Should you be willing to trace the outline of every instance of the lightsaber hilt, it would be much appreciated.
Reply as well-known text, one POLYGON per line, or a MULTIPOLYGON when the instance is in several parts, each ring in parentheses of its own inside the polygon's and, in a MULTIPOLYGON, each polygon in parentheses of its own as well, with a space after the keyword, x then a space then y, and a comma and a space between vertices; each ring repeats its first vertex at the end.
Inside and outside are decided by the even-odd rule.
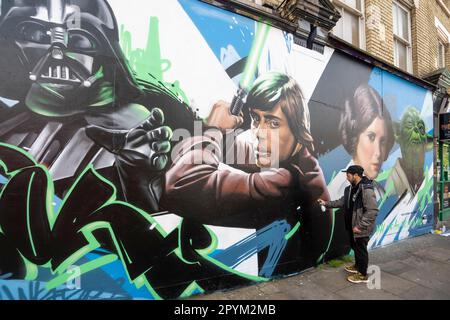
POLYGON ((230 111, 232 115, 239 116, 243 109, 248 93, 244 88, 239 88, 232 100, 230 107, 230 111))

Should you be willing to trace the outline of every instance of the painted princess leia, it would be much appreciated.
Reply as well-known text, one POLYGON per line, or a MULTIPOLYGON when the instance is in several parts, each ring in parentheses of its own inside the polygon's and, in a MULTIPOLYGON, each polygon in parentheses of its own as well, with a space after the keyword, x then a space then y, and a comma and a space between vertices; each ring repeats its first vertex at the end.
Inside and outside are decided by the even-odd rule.
MULTIPOLYGON (((364 84, 357 88, 352 98, 348 99, 345 103, 345 109, 341 117, 339 128, 342 139, 342 143, 345 149, 352 157, 349 165, 357 164, 363 167, 365 176, 374 181, 375 192, 378 200, 383 196, 385 192, 383 188, 376 180, 379 174, 383 164, 387 159, 392 148, 395 142, 395 137, 391 117, 379 94, 370 85, 364 84)), ((341 196, 345 188, 348 184, 344 173, 340 172, 328 186, 331 198, 337 198, 341 196)))

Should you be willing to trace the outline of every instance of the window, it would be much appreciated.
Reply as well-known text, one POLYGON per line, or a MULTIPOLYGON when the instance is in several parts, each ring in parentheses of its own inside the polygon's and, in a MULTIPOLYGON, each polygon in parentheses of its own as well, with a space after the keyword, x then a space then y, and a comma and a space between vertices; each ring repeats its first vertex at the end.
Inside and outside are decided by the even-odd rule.
POLYGON ((445 46, 440 40, 438 43, 438 67, 440 68, 444 68, 445 66, 445 46))
POLYGON ((447 29, 435 15, 435 24, 438 38, 437 63, 436 67, 439 68, 444 68, 446 65, 446 58, 449 42, 450 44, 450 33, 447 29))
POLYGON ((393 2, 393 17, 394 39, 394 55, 395 65, 401 69, 410 72, 412 71, 412 63, 411 40, 411 31, 410 12, 405 8, 396 2, 393 2))
POLYGON ((337 36, 348 42, 353 44, 353 45, 361 48, 365 48, 364 39, 364 0, 334 0, 333 3, 336 7, 336 9, 340 12, 341 16, 334 29, 333 28, 333 33, 337 36))

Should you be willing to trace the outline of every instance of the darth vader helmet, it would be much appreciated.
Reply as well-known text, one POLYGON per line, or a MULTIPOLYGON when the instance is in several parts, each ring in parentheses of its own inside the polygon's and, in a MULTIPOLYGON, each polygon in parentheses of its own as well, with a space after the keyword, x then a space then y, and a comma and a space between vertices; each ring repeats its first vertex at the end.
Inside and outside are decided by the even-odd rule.
POLYGON ((120 47, 117 23, 111 8, 105 0, 2 0, 0 18, 0 96, 10 99, 25 101, 27 107, 38 113, 50 116, 65 116, 136 99, 141 93, 120 47))

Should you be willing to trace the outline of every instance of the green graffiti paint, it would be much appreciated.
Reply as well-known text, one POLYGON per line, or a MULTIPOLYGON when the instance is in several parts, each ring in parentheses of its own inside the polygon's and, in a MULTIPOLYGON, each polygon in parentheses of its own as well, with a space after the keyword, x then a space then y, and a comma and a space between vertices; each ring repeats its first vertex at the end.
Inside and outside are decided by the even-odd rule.
POLYGON ((384 194, 382 197, 378 206, 379 209, 381 209, 388 198, 390 196, 391 196, 395 188, 393 181, 391 181, 387 184, 386 189, 384 194))
POLYGON ((34 256, 36 257, 37 255, 33 238, 31 230, 30 219, 31 214, 30 211, 30 202, 31 188, 34 180, 35 174, 33 172, 28 183, 27 198, 26 208, 27 212, 26 214, 27 226, 27 230, 30 242, 34 256))
POLYGON ((400 230, 404 228, 411 229, 419 227, 423 225, 422 218, 420 217, 415 217, 415 218, 401 222, 401 223, 397 221, 397 217, 393 222, 389 223, 384 222, 376 227, 376 229, 374 233, 374 236, 379 236, 385 233, 386 232, 388 227, 389 227, 389 233, 391 234, 396 233, 400 230))
POLYGON ((218 243, 218 238, 216 234, 207 226, 205 224, 205 229, 207 230, 211 237, 211 242, 210 246, 204 249, 198 249, 196 250, 200 255, 205 256, 206 256, 212 253, 217 249, 218 243))
POLYGON ((194 264, 200 265, 200 263, 196 261, 194 262, 189 261, 185 259, 183 255, 180 246, 173 251, 181 261, 187 265, 196 265, 194 264))
MULTIPOLYGON (((211 245, 207 248, 205 249, 196 250, 198 253, 202 255, 209 254, 213 252, 217 246, 217 238, 214 232, 208 228, 206 228, 210 235, 213 240, 211 245)), ((192 262, 185 259, 182 253, 182 251, 180 247, 179 247, 174 250, 174 252, 178 257, 178 258, 186 264, 200 264, 197 262, 192 262)), ((178 230, 178 242, 179 246, 180 246, 182 242, 181 238, 182 234, 181 229, 183 223, 183 219, 182 219, 179 224, 177 228, 178 230)))
MULTIPOLYGON (((419 205, 419 209, 422 213, 423 212, 428 203, 432 203, 433 199, 433 177, 429 177, 428 174, 425 176, 424 186, 422 189, 418 191, 417 196, 419 205)), ((424 171, 427 173, 429 169, 427 166, 424 171)))
POLYGON ((178 79, 173 82, 166 82, 163 75, 171 68, 172 64, 170 60, 161 58, 161 49, 159 35, 159 21, 158 17, 150 17, 149 22, 149 27, 146 47, 145 49, 133 48, 133 42, 131 33, 127 31, 124 25, 121 25, 120 30, 120 43, 125 56, 131 69, 135 71, 137 78, 151 83, 159 82, 166 86, 168 90, 174 94, 182 101, 188 105, 190 101, 181 87, 178 79))
POLYGON ((298 230, 300 228, 301 224, 302 223, 298 222, 297 223, 291 231, 284 236, 285 240, 289 240, 298 230))
MULTIPOLYGON (((35 164, 33 167, 42 169, 42 172, 44 172, 47 178, 46 195, 46 212, 50 225, 51 229, 55 220, 54 211, 52 206, 54 193, 54 188, 48 169, 44 166, 35 164)), ((10 179, 27 168, 23 168, 10 173, 8 169, 5 164, 0 160, 0 164, 4 169, 4 170, 10 179)), ((0 198, 1 198, 9 183, 9 181, 0 192, 0 198)), ((0 145, 10 147, 9 145, 0 143, 0 145)), ((29 196, 29 190, 30 184, 27 191, 29 196)), ((14 147, 13 150, 20 151, 14 147)), ((20 150, 22 154, 26 154, 21 150, 20 150)), ((1 225, 0 230, 1 232, 1 225)), ((34 178, 34 173, 33 176, 34 178)))
POLYGON ((378 174, 377 178, 374 180, 379 183, 384 181, 388 179, 387 178, 390 176, 392 169, 393 168, 385 170, 378 174))
POLYGON ((235 270, 228 266, 209 256, 203 256, 205 259, 214 264, 222 269, 223 269, 230 273, 234 274, 246 279, 256 282, 263 282, 270 281, 270 279, 268 278, 257 276, 249 275, 235 270))
POLYGON ((163 73, 169 70, 171 66, 171 62, 166 59, 162 59, 161 54, 161 50, 159 38, 159 21, 157 17, 150 17, 149 29, 147 42, 147 46, 144 53, 145 62, 150 71, 157 79, 163 80, 163 73))
POLYGON ((44 172, 47 177, 46 179, 47 183, 46 190, 46 211, 49 223, 50 229, 54 229, 53 228, 56 221, 56 216, 55 211, 53 205, 53 200, 55 192, 54 190, 54 186, 52 182, 52 179, 49 172, 48 171, 44 166, 44 172))
POLYGON ((186 288, 180 296, 179 298, 186 298, 192 296, 193 294, 196 290, 200 292, 202 295, 205 291, 202 288, 202 287, 198 285, 196 281, 194 281, 186 288))
POLYGON ((20 255, 25 265, 26 273, 26 277, 25 275, 24 280, 31 281, 37 279, 38 273, 38 267, 34 264, 29 261, 19 252, 20 255))
POLYGON ((326 254, 327 254, 332 242, 333 236, 334 238, 335 224, 335 219, 336 213, 338 209, 332 209, 332 221, 330 238, 326 249, 321 255, 318 259, 316 263, 318 263, 322 262, 326 254))
MULTIPOLYGON (((50 290, 62 285, 74 276, 68 272, 70 267, 76 265, 78 261, 89 253, 101 247, 93 233, 97 230, 102 229, 108 231, 117 254, 110 254, 88 262, 79 266, 79 276, 98 269, 119 259, 122 263, 129 282, 134 284, 138 289, 144 286, 155 299, 162 299, 150 284, 144 274, 132 279, 126 267, 126 262, 133 263, 132 259, 128 256, 126 249, 118 240, 110 224, 104 221, 89 223, 79 230, 87 241, 87 245, 79 249, 57 266, 52 267, 51 261, 40 267, 48 269, 54 277, 46 283, 46 289, 50 290)), ((33 168, 40 168, 47 175, 46 198, 47 204, 46 211, 52 231, 58 218, 65 208, 69 199, 81 180, 88 172, 94 175, 111 188, 111 195, 98 210, 102 209, 111 204, 116 204, 129 207, 149 222, 165 239, 168 235, 155 219, 144 211, 128 203, 117 201, 117 190, 114 184, 97 172, 92 165, 88 165, 77 178, 66 194, 59 209, 55 212, 53 205, 54 188, 52 180, 47 168, 37 164, 33 161, 33 168)), ((251 281, 258 282, 267 281, 271 279, 239 272, 209 256, 213 252, 217 249, 218 243, 217 235, 208 226, 204 226, 211 238, 211 244, 205 249, 196 249, 196 252, 211 263, 228 272, 251 281)), ((26 267, 26 280, 35 280, 38 275, 38 267, 23 257, 26 267)), ((205 292, 194 280, 179 297, 187 297, 195 291, 205 292)), ((33 174, 28 184, 28 196, 27 217, 31 217, 30 195, 30 188, 36 175, 33 174)), ((178 247, 174 251, 185 263, 189 263, 181 255, 181 239, 179 239, 178 247)), ((30 157, 24 150, 4 144, 3 145, 30 157)), ((10 178, 19 173, 22 169, 10 173, 3 162, 5 170, 10 178)), ((30 241, 34 247, 29 219, 27 223, 30 241)), ((290 238, 299 228, 301 224, 297 224, 287 237, 290 238)), ((32 252, 36 255, 35 247, 32 252)))
MULTIPOLYGON (((109 264, 117 260, 117 256, 113 254, 110 254, 88 262, 80 266, 78 266, 80 270, 80 276, 90 271, 100 268, 105 265, 109 264)), ((66 272, 51 280, 46 284, 46 289, 49 290, 56 288, 65 283, 73 279, 74 276, 66 272)))

